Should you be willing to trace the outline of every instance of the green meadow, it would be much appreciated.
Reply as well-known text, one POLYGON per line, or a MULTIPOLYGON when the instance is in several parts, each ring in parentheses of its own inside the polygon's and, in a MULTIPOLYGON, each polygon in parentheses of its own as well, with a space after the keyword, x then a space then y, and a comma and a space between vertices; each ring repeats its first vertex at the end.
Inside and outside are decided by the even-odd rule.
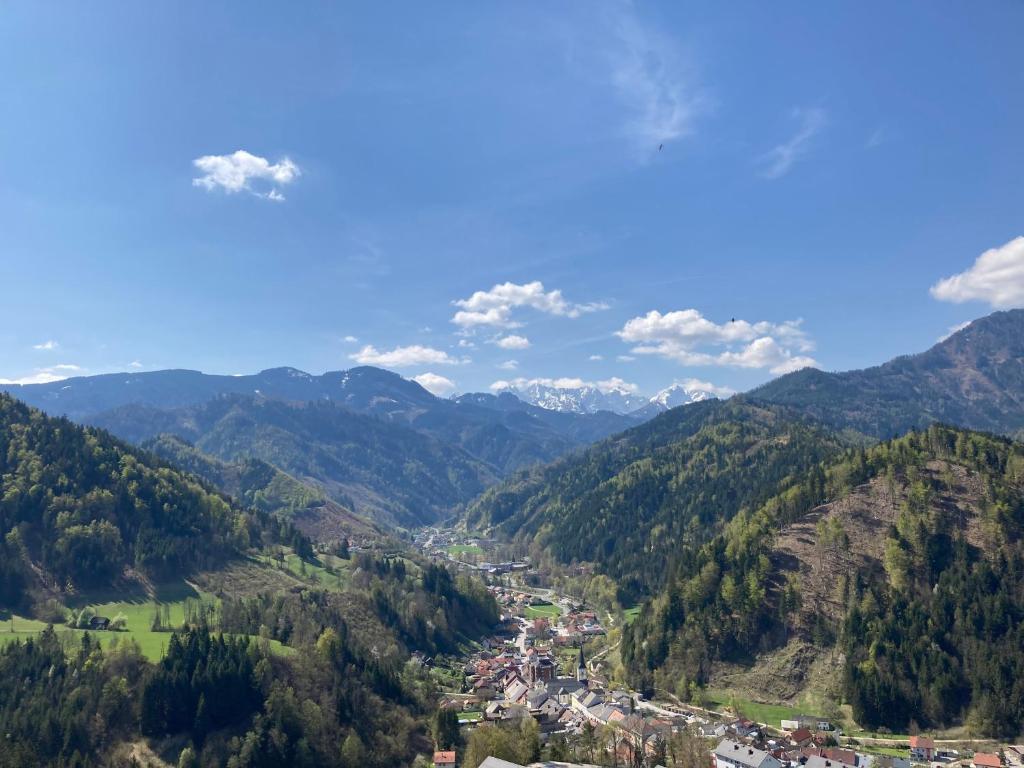
MULTIPOLYGON (((89 633, 106 648, 116 643, 134 640, 148 659, 155 661, 162 657, 171 636, 171 631, 153 631, 154 617, 159 614, 162 626, 177 629, 183 625, 188 609, 196 611, 203 607, 217 607, 218 600, 212 595, 198 591, 184 582, 158 586, 153 597, 145 595, 127 595, 115 592, 90 594, 75 600, 68 607, 68 614, 75 614, 87 607, 97 615, 112 619, 120 615, 125 618, 124 629, 120 631, 96 631, 89 633)), ((46 628, 47 623, 15 615, 8 615, 0 618, 0 644, 35 637, 46 628)), ((79 638, 87 631, 55 623, 55 632, 71 641, 79 638)), ((290 649, 276 641, 267 641, 271 649, 284 654, 291 653, 290 649)))

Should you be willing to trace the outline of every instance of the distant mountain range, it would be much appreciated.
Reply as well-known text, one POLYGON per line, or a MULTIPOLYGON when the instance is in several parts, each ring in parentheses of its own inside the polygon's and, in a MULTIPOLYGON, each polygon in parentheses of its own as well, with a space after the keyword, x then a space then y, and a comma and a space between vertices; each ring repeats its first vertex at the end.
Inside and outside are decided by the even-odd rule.
MULTIPOLYGON (((639 423, 640 419, 606 411, 582 414, 553 411, 528 404, 507 393, 467 395, 452 400, 435 397, 417 383, 390 372, 369 366, 315 376, 292 368, 270 369, 251 376, 219 376, 184 369, 81 377, 45 384, 1 387, 22 400, 49 413, 105 428, 130 442, 143 443, 166 433, 191 442, 200 451, 229 464, 259 458, 302 483, 313 483, 315 495, 325 495, 345 509, 393 525, 411 526, 429 523, 465 504, 488 486, 515 469, 546 462, 639 423)), ((340 521, 337 510, 320 505, 310 508, 340 521)))
POLYGON ((615 381, 593 384, 586 383, 578 386, 567 386, 556 381, 506 381, 499 391, 505 395, 512 395, 525 402, 548 410, 568 413, 591 414, 606 412, 628 415, 640 421, 651 418, 668 409, 687 404, 717 397, 716 393, 709 388, 687 384, 675 383, 649 398, 636 393, 633 387, 624 383, 615 381))

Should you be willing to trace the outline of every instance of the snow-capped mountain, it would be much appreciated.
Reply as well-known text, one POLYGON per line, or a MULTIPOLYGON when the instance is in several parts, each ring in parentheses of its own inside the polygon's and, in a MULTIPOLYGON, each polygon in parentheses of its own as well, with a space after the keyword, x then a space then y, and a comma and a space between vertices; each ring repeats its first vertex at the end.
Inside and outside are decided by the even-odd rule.
POLYGON ((662 412, 679 406, 711 399, 730 396, 735 393, 730 389, 694 379, 675 383, 657 393, 642 407, 630 414, 644 418, 652 418, 662 412))
POLYGON ((707 389, 676 383, 662 390, 650 398, 649 402, 660 406, 665 410, 691 403, 719 397, 716 393, 707 389))
POLYGON ((633 386, 614 380, 593 383, 574 380, 566 382, 558 380, 519 380, 501 383, 505 386, 495 387, 495 391, 510 392, 525 402, 550 410, 583 414, 607 411, 622 414, 627 414, 643 406, 648 402, 647 398, 636 393, 633 386))

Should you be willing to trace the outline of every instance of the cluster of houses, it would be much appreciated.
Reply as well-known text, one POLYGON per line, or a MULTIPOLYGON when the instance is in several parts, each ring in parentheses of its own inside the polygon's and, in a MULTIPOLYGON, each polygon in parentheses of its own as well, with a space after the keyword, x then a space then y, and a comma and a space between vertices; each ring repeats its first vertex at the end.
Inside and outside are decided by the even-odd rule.
POLYGON ((998 754, 978 752, 972 758, 962 759, 960 753, 953 749, 938 750, 933 739, 923 736, 911 736, 907 756, 867 754, 835 746, 834 736, 836 732, 826 719, 802 715, 799 719, 781 721, 782 735, 773 737, 764 736, 757 724, 742 718, 731 723, 712 726, 710 731, 701 730, 702 735, 722 737, 712 752, 714 768, 911 768, 912 764, 936 765, 957 763, 964 768, 1003 768, 1003 762, 998 754))
MULTIPOLYGON (((595 612, 577 607, 570 604, 557 619, 539 617, 524 629, 532 641, 545 641, 550 640, 553 645, 562 647, 578 645, 588 638, 605 635, 606 631, 599 621, 595 612)), ((488 588, 505 615, 523 617, 529 607, 539 607, 553 605, 549 600, 512 588, 494 585, 488 588)))
POLYGON ((484 721, 507 721, 530 717, 535 719, 543 733, 563 732, 569 734, 579 734, 588 726, 615 724, 628 730, 671 729, 671 723, 653 720, 636 714, 630 694, 624 691, 607 690, 589 679, 583 646, 580 646, 573 676, 560 676, 558 660, 548 652, 531 648, 521 651, 517 648, 503 648, 499 652, 481 651, 467 663, 465 670, 475 705, 483 707, 484 721))

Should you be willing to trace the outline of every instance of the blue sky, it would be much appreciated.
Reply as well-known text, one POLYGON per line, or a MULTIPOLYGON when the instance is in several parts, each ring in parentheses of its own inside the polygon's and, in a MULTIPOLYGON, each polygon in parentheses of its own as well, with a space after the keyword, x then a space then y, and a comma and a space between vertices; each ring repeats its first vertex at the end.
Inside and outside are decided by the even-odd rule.
POLYGON ((997 308, 1024 305, 1024 138, 1024 72, 1018 53, 1024 6, 1018 3, 803 3, 781 12, 767 3, 373 3, 356 6, 233 3, 57 4, 11 2, 0 15, 0 296, 0 378, 28 381, 75 374, 180 367, 235 374, 286 364, 317 373, 369 362, 422 378, 440 392, 482 390, 501 379, 621 380, 645 393, 690 377, 739 391, 808 362, 830 370, 862 367, 929 346, 951 327, 997 308))

